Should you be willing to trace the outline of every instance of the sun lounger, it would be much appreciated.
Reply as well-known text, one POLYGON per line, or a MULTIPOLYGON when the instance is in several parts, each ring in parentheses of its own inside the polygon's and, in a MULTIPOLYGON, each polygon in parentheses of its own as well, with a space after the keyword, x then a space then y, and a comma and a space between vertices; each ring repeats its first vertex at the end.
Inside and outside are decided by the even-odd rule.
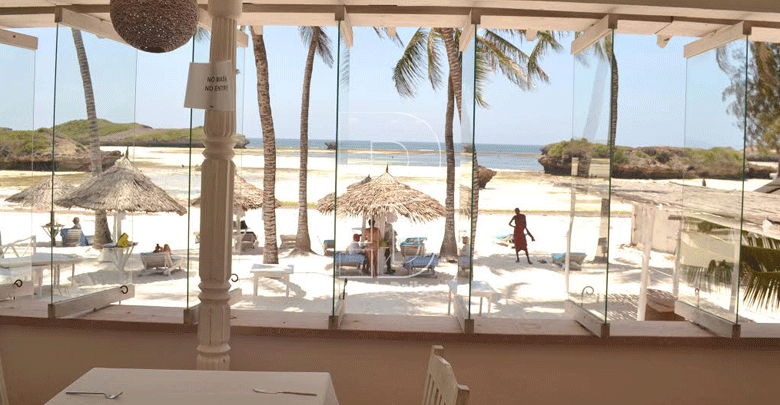
MULTIPOLYGON (((584 253, 576 253, 572 252, 570 255, 570 269, 580 269, 583 262, 587 255, 584 253)), ((552 254, 552 263, 561 266, 565 266, 565 253, 560 253, 556 254, 552 254)))
POLYGON ((294 272, 294 265, 264 264, 254 264, 252 267, 251 272, 253 276, 253 301, 257 299, 258 295, 258 287, 260 278, 268 278, 282 280, 286 286, 286 297, 289 297, 290 277, 294 272))
POLYGON ((404 256, 425 256, 425 240, 428 238, 422 237, 411 237, 405 239, 400 245, 401 251, 404 256))
POLYGON ((430 254, 425 256, 416 256, 408 258, 404 261, 403 266, 410 274, 414 269, 424 269, 424 271, 414 275, 419 275, 426 271, 430 271, 430 275, 435 275, 435 267, 439 264, 439 259, 438 255, 434 254, 430 254))
POLYGON ((505 234, 507 235, 502 235, 496 236, 496 238, 495 242, 498 244, 508 246, 513 246, 514 244, 513 238, 513 234, 505 234))
POLYGON ((335 253, 335 241, 332 239, 327 239, 322 242, 323 250, 325 256, 333 256, 335 253))
POLYGON ((337 266, 355 266, 361 268, 365 264, 366 260, 365 255, 359 254, 350 254, 343 252, 335 252, 335 262, 337 266))
POLYGON ((145 270, 161 271, 164 275, 169 276, 173 270, 182 270, 181 265, 183 261, 183 257, 174 256, 169 252, 156 252, 152 253, 141 253, 140 256, 145 270))
POLYGON ((280 235, 281 245, 280 243, 279 249, 291 249, 295 247, 297 235, 280 235))

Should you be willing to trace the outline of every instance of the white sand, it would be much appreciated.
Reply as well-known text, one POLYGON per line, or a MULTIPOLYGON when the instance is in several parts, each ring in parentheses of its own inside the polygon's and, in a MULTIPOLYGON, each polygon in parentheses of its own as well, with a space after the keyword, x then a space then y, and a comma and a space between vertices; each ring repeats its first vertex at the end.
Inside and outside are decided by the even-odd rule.
MULTIPOLYGON (((553 187, 556 178, 535 172, 501 171, 480 194, 480 210, 474 260, 474 279, 488 282, 498 293, 491 316, 514 318, 564 318, 563 303, 566 297, 563 269, 549 263, 551 253, 565 252, 570 190, 553 187), (495 243, 496 236, 512 233, 508 224, 515 206, 527 213, 529 227, 537 242, 529 242, 533 264, 515 263, 513 248, 495 243)), ((126 267, 133 274, 137 297, 126 302, 137 305, 184 306, 197 303, 198 283, 198 246, 193 235, 199 228, 200 210, 192 206, 188 215, 164 214, 128 215, 122 227, 138 245, 126 267), (170 278, 160 275, 142 276, 139 252, 150 252, 156 243, 169 243, 176 254, 186 256, 190 251, 189 272, 174 272, 170 278)), ((309 209, 309 223, 312 245, 317 255, 290 257, 288 251, 280 251, 280 263, 296 265, 291 281, 290 298, 284 297, 285 285, 278 280, 260 279, 258 300, 252 301, 251 265, 262 262, 261 249, 234 257, 232 272, 239 276, 244 298, 234 308, 256 308, 280 311, 329 313, 332 306, 332 258, 321 255, 323 239, 337 238, 337 249, 343 249, 360 219, 337 220, 309 209)), ((602 308, 608 281, 610 319, 635 319, 642 253, 630 245, 630 205, 613 204, 612 211, 623 215, 611 219, 610 250, 610 277, 606 281, 604 265, 587 264, 582 271, 572 273, 570 279, 571 298, 579 302, 584 286, 592 286, 597 294, 585 298, 589 303, 598 300, 602 308)), ((440 315, 447 313, 447 281, 455 278, 456 264, 442 263, 436 269, 438 276, 433 278, 351 280, 347 285, 349 313, 440 315)), ((188 168, 190 157, 184 148, 130 148, 134 163, 157 184, 186 205, 188 194, 188 180, 192 179, 192 199, 200 194, 201 149, 192 153, 192 174, 188 168)), ((8 196, 44 178, 45 173, 2 171, 0 175, 0 232, 5 243, 35 235, 43 247, 47 239, 41 225, 48 223, 49 213, 29 211, 3 201, 8 196)), ((85 248, 54 248, 55 252, 76 252, 87 259, 76 267, 76 286, 71 287, 69 270, 62 275, 63 290, 55 292, 55 300, 86 293, 120 282, 113 264, 98 261, 98 251, 85 248)), ((277 211, 277 234, 295 234, 297 225, 298 155, 287 152, 278 155, 276 196, 285 205, 277 211)), ((392 166, 389 171, 401 181, 445 203, 445 168, 392 166)), ((310 204, 330 192, 334 187, 333 156, 321 152, 309 160, 308 200, 310 204)), ((400 239, 412 236, 425 236, 428 251, 438 251, 443 235, 444 219, 417 226, 402 219, 394 225, 400 239)), ((575 222, 572 251, 587 252, 589 262, 595 253, 600 217, 579 217, 575 222)), ((262 150, 242 150, 234 158, 240 174, 250 182, 262 188, 262 150)), ((654 251, 651 258, 651 287, 671 291, 674 257, 654 251)), ((386 166, 354 162, 339 166, 339 190, 369 174, 375 177, 383 173, 386 166)), ((85 233, 93 235, 94 223, 92 213, 79 210, 57 210, 57 221, 68 226, 73 216, 79 216, 85 233)), ((258 210, 247 213, 245 220, 263 241, 262 212, 258 210)), ((600 201, 597 197, 579 198, 577 208, 597 213, 600 201)), ((707 180, 710 187, 733 188, 737 182, 707 180)), ((62 173, 68 181, 80 182, 86 174, 62 173)), ((768 321, 767 314, 752 314, 741 309, 743 315, 762 321, 768 321)), ((745 186, 754 189, 764 182, 750 180, 745 186)), ((44 283, 50 283, 47 271, 44 283)), ((51 299, 47 292, 41 299, 51 299)))

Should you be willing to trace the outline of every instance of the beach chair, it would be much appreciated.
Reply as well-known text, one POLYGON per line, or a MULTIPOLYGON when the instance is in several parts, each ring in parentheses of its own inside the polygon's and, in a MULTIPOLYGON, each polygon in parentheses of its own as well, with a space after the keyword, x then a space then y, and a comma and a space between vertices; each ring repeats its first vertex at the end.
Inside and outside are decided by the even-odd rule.
POLYGON ((71 247, 80 246, 81 242, 82 230, 79 228, 72 228, 67 231, 63 240, 63 247, 71 247))
POLYGON ((361 254, 350 254, 343 252, 336 252, 334 256, 335 256, 335 264, 337 267, 339 272, 339 276, 341 276, 341 268, 347 266, 353 266, 360 270, 365 265, 366 261, 366 256, 361 254))
POLYGON ((425 240, 428 238, 422 237, 411 237, 406 239, 400 243, 401 252, 405 257, 418 256, 425 256, 426 252, 425 245, 425 240))
MULTIPOLYGON (((570 255, 570 270, 580 270, 583 262, 587 255, 584 253, 579 253, 571 252, 570 255)), ((552 263, 562 267, 565 266, 565 253, 560 253, 551 255, 552 263)))
POLYGON ((167 252, 140 253, 140 256, 145 270, 152 270, 150 273, 161 271, 164 275, 169 276, 172 271, 177 270, 182 270, 183 257, 175 256, 166 251, 167 252))
POLYGON ((335 240, 331 239, 327 239, 322 242, 324 256, 333 256, 335 253, 335 240))
POLYGON ((435 268, 439 262, 439 257, 435 254, 431 254, 424 256, 417 256, 406 258, 403 264, 403 268, 406 269, 409 274, 413 276, 417 276, 425 274, 432 277, 435 276, 435 268), (418 273, 412 274, 413 269, 422 269, 418 273))
POLYGON ((496 236, 495 243, 506 246, 513 247, 514 245, 513 234, 505 234, 507 235, 502 235, 496 236))
POLYGON ((443 357, 444 346, 434 345, 431 349, 425 381, 423 393, 422 405, 467 405, 470 390, 467 386, 458 384, 452 366, 443 357))
POLYGON ((280 235, 281 245, 280 243, 279 249, 291 249, 295 247, 296 243, 297 235, 280 235))

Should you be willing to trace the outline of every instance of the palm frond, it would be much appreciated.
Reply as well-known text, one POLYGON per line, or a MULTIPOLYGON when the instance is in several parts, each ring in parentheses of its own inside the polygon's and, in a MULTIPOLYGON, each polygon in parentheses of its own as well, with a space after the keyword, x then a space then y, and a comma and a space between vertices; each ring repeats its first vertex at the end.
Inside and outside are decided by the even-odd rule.
POLYGON ((202 42, 209 41, 210 39, 210 35, 211 35, 210 31, 202 27, 198 26, 193 36, 194 41, 198 42, 202 42))
POLYGON ((504 43, 498 40, 494 37, 484 36, 478 36, 477 41, 477 48, 483 50, 477 54, 482 57, 486 67, 494 71, 498 71, 511 82, 524 90, 530 88, 530 84, 528 77, 519 60, 527 61, 527 55, 523 54, 522 57, 504 43))
POLYGON ((437 89, 441 83, 443 78, 440 45, 444 43, 440 31, 432 29, 428 31, 427 44, 427 62, 428 78, 433 88, 437 89))
MULTIPOLYGON (((419 82, 425 78, 427 69, 425 68, 428 37, 430 36, 429 31, 423 28, 419 28, 410 39, 402 55, 393 70, 393 81, 399 94, 404 97, 414 97, 416 93, 419 82)), ((437 83, 432 79, 430 80, 435 89, 440 83, 440 76, 437 83)), ((429 73, 430 78, 436 77, 429 73)))
POLYGON ((745 288, 745 302, 749 305, 757 307, 772 308, 776 309, 780 307, 780 250, 764 247, 744 246, 741 246, 741 259, 742 275, 741 282, 745 288))
POLYGON ((403 43, 397 32, 391 34, 387 27, 373 27, 374 30, 378 37, 384 39, 389 39, 393 42, 400 46, 403 46, 403 43))
POLYGON ((314 41, 315 47, 315 51, 327 66, 331 67, 333 64, 332 42, 326 31, 322 27, 316 26, 299 26, 299 33, 303 44, 307 47, 314 41))

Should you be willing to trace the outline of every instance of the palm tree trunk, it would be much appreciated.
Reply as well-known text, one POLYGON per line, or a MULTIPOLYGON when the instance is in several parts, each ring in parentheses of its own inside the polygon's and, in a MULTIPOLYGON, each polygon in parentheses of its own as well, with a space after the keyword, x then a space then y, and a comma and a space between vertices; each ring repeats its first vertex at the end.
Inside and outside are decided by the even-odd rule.
MULTIPOLYGON (((89 65, 84 45, 82 36, 80 31, 76 29, 71 29, 76 50, 84 90, 90 136, 89 137, 89 143, 91 170, 93 176, 99 176, 102 172, 102 154, 100 148, 100 142, 98 130, 94 96, 89 65)), ((96 249, 101 249, 103 244, 110 242, 111 238, 105 210, 97 210, 95 213, 95 234, 93 245, 96 249)))
MULTIPOLYGON (((451 79, 457 103, 459 120, 462 115, 462 67, 459 56, 459 47, 455 40, 455 30, 451 28, 440 28, 444 41, 451 73, 451 79)), ((470 243, 472 254, 476 241, 476 234, 478 213, 479 195, 479 186, 476 171, 478 165, 476 148, 473 148, 472 155, 472 180, 471 185, 472 193, 471 224, 470 243)))
POLYGON ((614 52, 612 52, 611 59, 612 80, 611 83, 611 97, 610 101, 611 115, 611 119, 609 137, 610 157, 612 160, 616 143, 616 135, 618 116, 618 92, 619 88, 618 83, 618 64, 614 52))
POLYGON ((297 235, 295 248, 293 252, 297 254, 312 252, 308 225, 307 181, 308 151, 308 125, 311 81, 316 47, 316 43, 313 37, 310 44, 306 61, 303 84, 302 95, 300 134, 300 157, 299 180, 299 205, 297 235))
POLYGON ((460 118, 462 110, 462 73, 459 55, 459 45, 455 39, 455 30, 452 28, 437 28, 441 33, 443 37, 447 54, 448 62, 452 79, 456 101, 457 101, 458 115, 460 118))
POLYGON ((455 163, 453 133, 453 126, 455 102, 452 74, 448 79, 446 116, 445 127, 445 138, 447 165, 446 186, 446 194, 445 203, 446 211, 444 237, 440 251, 440 255, 443 259, 450 258, 455 258, 458 256, 457 243, 455 236, 455 163))
POLYGON ((256 35, 252 28, 253 40, 257 71, 257 89, 261 126, 263 134, 264 158, 263 203, 263 216, 265 240, 263 254, 263 264, 278 264, 278 252, 276 228, 275 203, 275 183, 276 161, 275 135, 270 100, 270 95, 268 69, 268 62, 262 34, 256 35))

